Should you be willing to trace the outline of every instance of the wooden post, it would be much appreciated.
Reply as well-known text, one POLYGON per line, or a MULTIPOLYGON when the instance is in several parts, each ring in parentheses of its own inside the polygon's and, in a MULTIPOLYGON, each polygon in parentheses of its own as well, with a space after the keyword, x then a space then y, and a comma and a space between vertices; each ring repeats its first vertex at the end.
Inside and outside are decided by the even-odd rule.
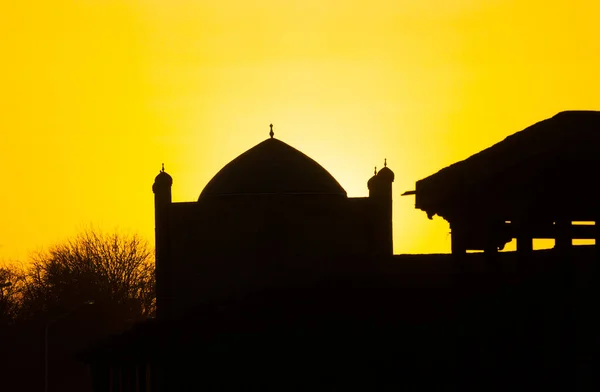
POLYGON ((534 271, 533 254, 533 240, 534 234, 532 222, 522 218, 511 222, 511 225, 513 229, 513 235, 516 240, 516 272, 518 275, 518 279, 526 279, 534 271))
POLYGON ((454 221, 450 222, 451 236, 451 248, 452 254, 456 256, 460 256, 466 254, 465 231, 464 227, 460 224, 454 221))
POLYGON ((532 253, 533 249, 533 236, 531 230, 531 224, 525 220, 521 219, 523 220, 518 220, 513 223, 515 228, 515 234, 517 245, 517 251, 519 256, 528 256, 532 253))
POLYGON ((568 251, 572 246, 572 237, 571 228, 572 224, 570 220, 562 219, 557 219, 555 223, 555 249, 562 251, 568 251))
POLYGON ((493 238, 490 238, 488 243, 486 245, 484 252, 489 259, 492 260, 497 258, 498 251, 498 247, 497 246, 493 240, 493 238))
POLYGON ((533 238, 530 236, 525 235, 521 235, 516 239, 517 241, 517 252, 521 255, 528 255, 532 253, 533 249, 533 238))
POLYGON ((595 239, 594 247, 596 251, 596 263, 600 262, 600 219, 596 217, 596 221, 594 223, 594 228, 595 236, 594 241, 595 239))
POLYGON ((495 258, 498 252, 498 247, 497 243, 498 243, 499 230, 497 226, 493 222, 489 222, 485 224, 485 227, 480 228, 486 230, 485 235, 485 246, 484 251, 490 259, 495 258))

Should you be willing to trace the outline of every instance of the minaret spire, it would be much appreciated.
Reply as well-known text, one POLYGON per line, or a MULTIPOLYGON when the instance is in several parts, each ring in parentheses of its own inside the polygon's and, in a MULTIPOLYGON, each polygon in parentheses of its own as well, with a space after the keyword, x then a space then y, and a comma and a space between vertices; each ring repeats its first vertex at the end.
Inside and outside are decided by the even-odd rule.
POLYGON ((387 167, 387 160, 388 159, 384 158, 384 167, 387 167))
POLYGON ((270 124, 270 130, 269 134, 272 139, 274 137, 273 124, 270 124))
POLYGON ((161 171, 164 172, 165 171, 164 167, 164 163, 162 163, 161 171))

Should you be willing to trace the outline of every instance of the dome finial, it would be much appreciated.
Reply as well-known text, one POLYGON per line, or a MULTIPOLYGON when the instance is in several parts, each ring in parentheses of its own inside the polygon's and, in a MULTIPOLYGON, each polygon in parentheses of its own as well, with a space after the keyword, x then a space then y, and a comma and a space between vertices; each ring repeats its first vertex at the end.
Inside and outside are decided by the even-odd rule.
POLYGON ((375 165, 374 171, 374 175, 378 174, 377 173, 377 170, 375 165))
POLYGON ((165 172, 164 165, 164 163, 162 163, 161 172, 165 172))
POLYGON ((384 158, 384 167, 387 167, 387 160, 388 159, 384 158))
POLYGON ((273 124, 270 124, 270 130, 269 134, 272 139, 274 137, 273 124))

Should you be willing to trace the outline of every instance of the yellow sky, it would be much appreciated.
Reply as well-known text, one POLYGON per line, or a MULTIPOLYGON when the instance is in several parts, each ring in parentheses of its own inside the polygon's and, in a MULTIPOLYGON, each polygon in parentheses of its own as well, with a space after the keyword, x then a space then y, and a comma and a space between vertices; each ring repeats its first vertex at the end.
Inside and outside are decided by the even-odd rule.
POLYGON ((351 196, 365 196, 372 170, 386 159, 395 174, 394 236, 396 253, 449 252, 448 224, 439 218, 429 221, 422 211, 414 210, 414 198, 398 197, 404 190, 414 189, 415 181, 476 152, 533 123, 566 109, 600 109, 600 44, 596 20, 600 7, 595 1, 406 0, 372 1, 310 0, 186 0, 26 0, 0 4, 0 81, 0 166, 3 172, 0 198, 0 260, 25 259, 30 252, 66 238, 89 225, 135 231, 153 241, 153 197, 150 186, 163 161, 174 180, 174 201, 195 201, 205 184, 230 159, 268 137, 268 123, 274 123, 277 137, 317 160, 337 178, 351 196))

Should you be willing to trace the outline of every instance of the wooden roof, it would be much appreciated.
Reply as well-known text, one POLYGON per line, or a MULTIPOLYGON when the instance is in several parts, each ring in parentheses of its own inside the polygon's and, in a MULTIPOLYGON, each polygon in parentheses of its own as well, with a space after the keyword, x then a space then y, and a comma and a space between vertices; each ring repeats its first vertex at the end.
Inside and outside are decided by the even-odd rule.
POLYGON ((539 122, 464 160, 451 165, 416 183, 416 208, 426 211, 430 217, 436 214, 447 215, 447 211, 460 205, 462 210, 485 205, 488 209, 492 202, 496 208, 508 210, 521 204, 523 208, 531 209, 544 200, 553 205, 561 204, 565 201, 571 202, 578 197, 580 206, 587 208, 588 201, 597 200, 597 174, 600 169, 600 111, 566 111, 539 122))

